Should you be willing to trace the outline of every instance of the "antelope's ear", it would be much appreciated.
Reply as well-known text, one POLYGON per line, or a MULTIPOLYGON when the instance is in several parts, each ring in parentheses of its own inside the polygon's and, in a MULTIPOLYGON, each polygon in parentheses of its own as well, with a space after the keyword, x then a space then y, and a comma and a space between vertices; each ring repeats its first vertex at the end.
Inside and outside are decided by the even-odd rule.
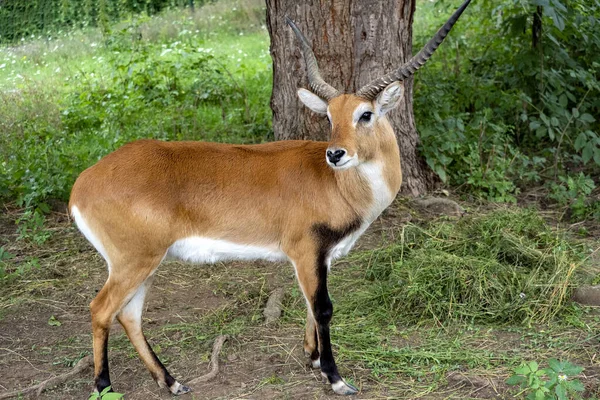
POLYGON ((326 114, 328 105, 327 102, 322 99, 310 91, 302 88, 297 91, 299 97, 303 104, 313 111, 320 114, 326 114))
POLYGON ((404 87, 403 82, 397 81, 387 86, 377 97, 375 101, 375 107, 378 115, 384 115, 389 111, 397 107, 403 95, 404 91, 404 87))

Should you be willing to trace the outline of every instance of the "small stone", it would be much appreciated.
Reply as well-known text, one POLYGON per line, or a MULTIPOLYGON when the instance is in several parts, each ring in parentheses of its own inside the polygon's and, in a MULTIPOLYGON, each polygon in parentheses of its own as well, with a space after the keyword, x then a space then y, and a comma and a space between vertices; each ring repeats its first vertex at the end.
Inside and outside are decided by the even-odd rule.
POLYGON ((263 312, 265 319, 265 323, 268 324, 272 323, 278 320, 281 315, 281 311, 282 301, 285 293, 283 288, 278 288, 273 291, 270 296, 268 300, 265 308, 263 312))
POLYGON ((600 285, 592 286, 585 285, 575 289, 573 293, 572 300, 578 303, 583 305, 594 306, 600 306, 600 285))

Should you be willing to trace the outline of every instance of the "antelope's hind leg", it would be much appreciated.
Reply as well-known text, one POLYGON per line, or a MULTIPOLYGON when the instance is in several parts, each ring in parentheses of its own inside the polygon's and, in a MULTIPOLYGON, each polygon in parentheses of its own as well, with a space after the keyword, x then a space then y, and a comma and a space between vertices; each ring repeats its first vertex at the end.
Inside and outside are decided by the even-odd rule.
POLYGON ((333 307, 327 289, 327 276, 328 268, 325 259, 316 255, 310 256, 305 254, 299 257, 292 257, 300 286, 309 306, 309 315, 305 337, 305 350, 311 350, 311 355, 319 355, 319 365, 323 376, 327 378, 334 392, 341 395, 350 395, 358 393, 358 389, 347 383, 341 378, 334 359, 331 346, 329 325, 333 314, 333 307), (310 338, 311 330, 311 317, 314 318, 314 324, 318 339, 310 338), (314 352, 312 346, 316 342, 315 347, 314 352))
POLYGON ((152 284, 153 276, 150 276, 141 284, 127 305, 121 311, 116 317, 125 330, 128 337, 152 376, 160 387, 166 387, 170 390, 172 394, 179 395, 187 393, 192 390, 188 387, 181 384, 173 378, 155 354, 147 340, 142 330, 142 315, 146 294, 152 284))
POLYGON ((140 277, 138 276, 131 277, 123 276, 120 272, 115 272, 114 265, 104 286, 90 304, 92 327, 95 382, 96 390, 100 393, 105 389, 111 385, 109 372, 108 353, 108 341, 110 328, 115 317, 123 307, 134 295, 147 276, 140 277))
POLYGON ((318 334, 316 322, 312 314, 311 310, 307 310, 306 328, 304 340, 304 347, 305 355, 309 358, 311 367, 317 369, 315 368, 320 368, 320 358, 319 347, 318 334))

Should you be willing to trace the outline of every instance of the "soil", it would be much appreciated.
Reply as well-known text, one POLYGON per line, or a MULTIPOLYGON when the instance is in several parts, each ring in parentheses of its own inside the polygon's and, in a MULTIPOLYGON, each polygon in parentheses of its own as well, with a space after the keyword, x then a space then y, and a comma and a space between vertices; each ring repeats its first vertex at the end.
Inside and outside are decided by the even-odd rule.
MULTIPOLYGON (((3 297, 0 305, 0 394, 32 385, 53 376, 68 372, 78 360, 91 352, 91 328, 88 306, 108 275, 103 260, 76 230, 63 212, 55 212, 51 220, 52 238, 40 248, 16 240, 18 234, 15 228, 16 211, 8 210, 0 219, 0 245, 20 259, 36 256, 40 266, 35 279, 14 282, 0 291, 3 297)), ((290 292, 296 285, 291 265, 260 262, 246 263, 236 262, 211 265, 192 265, 176 262, 166 262, 159 268, 147 301, 144 316, 144 330, 150 342, 173 376, 183 384, 210 371, 209 360, 213 340, 219 335, 222 326, 217 318, 226 307, 233 310, 225 317, 230 322, 251 311, 262 318, 262 310, 270 292, 279 286, 290 292), (186 324, 198 325, 207 321, 206 330, 183 329, 186 324)), ((229 338, 220 355, 221 364, 218 378, 192 388, 194 393, 181 397, 193 399, 339 399, 321 379, 319 372, 308 367, 302 348, 303 330, 301 324, 277 323, 266 326, 258 321, 229 338)), ((109 348, 110 372, 115 391, 127 393, 126 399, 169 399, 173 397, 166 389, 157 388, 117 322, 112 327, 109 348)), ((464 375, 447 377, 448 385, 443 393, 423 398, 500 398, 507 388, 492 377, 464 375)), ((359 241, 358 248, 373 248, 392 237, 399 225, 415 217, 403 201, 398 200, 372 226, 359 241)), ((340 365, 341 375, 351 379, 361 390, 355 399, 380 398, 399 398, 390 387, 381 386, 370 378, 368 370, 352 371, 349 365, 340 365)), ((92 389, 92 371, 85 375, 43 393, 40 399, 87 399, 92 389)))

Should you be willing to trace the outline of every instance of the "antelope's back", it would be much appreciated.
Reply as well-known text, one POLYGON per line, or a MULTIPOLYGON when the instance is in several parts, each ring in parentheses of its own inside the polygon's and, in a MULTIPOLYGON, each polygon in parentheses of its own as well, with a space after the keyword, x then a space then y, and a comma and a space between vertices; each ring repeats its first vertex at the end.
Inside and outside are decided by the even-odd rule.
POLYGON ((134 235, 152 243, 160 235, 160 243, 154 243, 163 247, 178 239, 192 235, 223 238, 237 242, 268 242, 279 241, 284 233, 303 221, 324 219, 336 206, 337 194, 333 172, 323 166, 326 143, 303 141, 289 141, 247 146, 200 142, 165 142, 153 140, 141 140, 123 146, 83 172, 74 184, 68 209, 75 207, 94 229, 105 231, 112 241, 131 240, 134 235))

